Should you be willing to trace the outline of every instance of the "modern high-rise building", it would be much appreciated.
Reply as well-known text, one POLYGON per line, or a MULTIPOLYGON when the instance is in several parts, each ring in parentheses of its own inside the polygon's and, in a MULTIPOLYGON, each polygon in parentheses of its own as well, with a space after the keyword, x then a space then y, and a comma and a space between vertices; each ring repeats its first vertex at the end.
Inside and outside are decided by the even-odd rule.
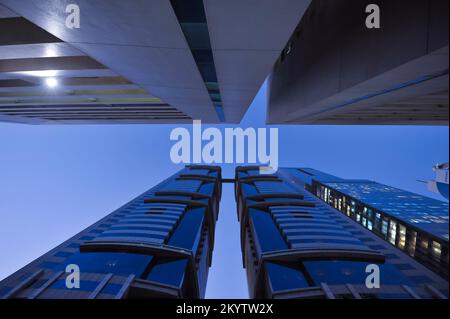
POLYGON ((425 125, 449 125, 449 0, 347 0, 343 1, 329 0, 312 1, 275 65, 269 81, 269 100, 267 122, 271 124, 392 124, 425 125))
POLYGON ((304 184, 305 188, 328 204, 352 219, 380 237, 411 256, 435 272, 448 279, 449 255, 449 207, 448 203, 368 180, 350 179, 344 179, 309 168, 302 168, 298 169, 291 169, 291 173, 304 184))
POLYGON ((187 123, 196 118, 209 123, 227 122, 238 123, 266 78, 311 1, 307 0, 229 0, 225 1, 207 0, 98 0, 56 1, 0 0, 0 121, 36 124, 137 123, 187 123))
POLYGON ((74 4, 63 1, 0 0, 0 121, 36 124, 137 123, 185 123, 197 119, 210 123, 239 123, 261 85, 269 75, 269 98, 267 122, 273 124, 411 124, 448 125, 448 31, 448 0, 343 0, 226 0, 155 0, 151 1, 129 0, 79 0, 74 4), (366 25, 369 15, 374 14, 373 4, 378 8, 379 28, 366 25))
POLYGON ((221 171, 219 167, 209 166, 189 166, 136 198, 104 218, 32 262, 2 281, 0 285, 0 298, 21 298, 38 299, 65 298, 113 299, 132 298, 200 298, 204 297, 208 272, 211 263, 214 244, 214 233, 221 193, 221 171), (74 265, 80 269, 80 287, 66 286, 66 280, 72 273, 66 269, 74 265))
MULTIPOLYGON (((241 229, 241 238, 243 261, 247 274, 250 297, 255 298, 353 298, 357 299, 374 298, 448 298, 449 291, 448 281, 388 242, 362 224, 351 219, 310 192, 304 182, 310 180, 314 174, 297 169, 280 169, 274 175, 260 175, 258 167, 237 167, 236 172, 235 192, 241 229), (375 268, 379 270, 379 286, 373 286, 368 278, 375 268)), ((320 173, 323 178, 332 176, 320 173)), ((400 224, 396 230, 400 235, 400 224)))

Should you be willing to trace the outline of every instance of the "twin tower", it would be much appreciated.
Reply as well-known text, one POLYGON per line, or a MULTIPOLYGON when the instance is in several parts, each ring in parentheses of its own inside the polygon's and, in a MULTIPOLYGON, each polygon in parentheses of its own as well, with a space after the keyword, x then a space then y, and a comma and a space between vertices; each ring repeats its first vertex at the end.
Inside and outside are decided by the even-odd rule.
MULTIPOLYGON (((19 270, 0 283, 0 298, 27 298, 31 299, 70 298, 85 299, 162 298, 203 298, 213 255, 215 225, 218 218, 222 184, 231 180, 222 180, 220 166, 188 166, 177 173, 19 270)), ((261 175, 257 167, 237 167, 234 180, 242 253, 251 298, 416 298, 448 298, 448 280, 356 222, 309 191, 294 175, 292 169, 281 169, 274 175, 261 175)))

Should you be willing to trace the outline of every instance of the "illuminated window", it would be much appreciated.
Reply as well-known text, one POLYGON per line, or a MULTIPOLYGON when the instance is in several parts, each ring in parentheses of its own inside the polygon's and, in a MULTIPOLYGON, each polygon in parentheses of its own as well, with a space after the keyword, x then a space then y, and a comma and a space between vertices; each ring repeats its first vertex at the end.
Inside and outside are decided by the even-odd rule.
POLYGON ((416 244, 417 232, 412 232, 410 242, 409 240, 408 247, 408 253, 412 256, 414 256, 415 252, 416 244))
POLYGON ((396 237, 397 226, 396 222, 392 221, 391 220, 389 227, 389 242, 394 245, 395 245, 396 237))
POLYGON ((398 246, 399 248, 404 249, 405 245, 406 237, 406 227, 402 225, 399 225, 399 239, 398 246))
POLYGON ((421 242, 421 246, 425 249, 428 249, 429 243, 427 239, 423 239, 421 242))
POLYGON ((432 244, 432 248, 433 258, 437 260, 440 260, 441 254, 441 244, 435 241, 433 241, 432 244))
POLYGON ((387 220, 383 220, 382 223, 382 233, 385 235, 387 235, 388 229, 388 222, 387 220))
POLYGON ((371 221, 368 221, 367 226, 368 229, 372 231, 373 227, 373 225, 371 221))

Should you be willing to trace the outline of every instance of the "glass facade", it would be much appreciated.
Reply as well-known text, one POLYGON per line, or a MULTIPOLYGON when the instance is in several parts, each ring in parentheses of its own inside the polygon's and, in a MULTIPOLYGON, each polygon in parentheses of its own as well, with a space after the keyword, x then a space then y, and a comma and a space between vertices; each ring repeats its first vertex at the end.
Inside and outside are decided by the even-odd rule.
MULTIPOLYGON (((355 197, 337 191, 324 182, 319 182, 312 177, 319 171, 283 169, 272 175, 259 175, 259 167, 238 167, 236 171, 235 188, 243 262, 246 271, 249 290, 251 298, 327 298, 331 299, 392 298, 448 298, 448 281, 414 260, 419 256, 427 256, 427 262, 441 264, 443 256, 448 256, 448 246, 402 220, 395 218, 355 197), (380 275, 380 286, 368 287, 368 266, 376 266, 380 275)), ((189 166, 182 170, 18 271, 0 283, 0 298, 88 298, 92 299, 155 298, 204 298, 214 242, 215 225, 218 215, 222 181, 220 168, 212 166, 189 166), (66 286, 69 273, 66 267, 75 265, 80 269, 80 286, 76 288, 66 286)), ((322 174, 321 178, 330 180, 332 175, 322 174)))
MULTIPOLYGON (((260 175, 257 167, 237 167, 236 173, 235 191, 238 215, 241 226, 241 243, 244 266, 246 270, 250 296, 254 298, 322 298, 339 299, 384 298, 439 298, 448 296, 448 281, 438 276, 392 246, 384 245, 384 241, 371 232, 376 229, 385 234, 386 239, 406 248, 410 243, 411 234, 405 224, 387 218, 380 212, 370 207, 361 207, 357 201, 350 197, 336 197, 330 187, 321 189, 321 197, 327 204, 305 189, 305 180, 299 179, 299 175, 310 183, 314 182, 313 176, 316 171, 310 169, 301 171, 298 176, 288 169, 280 169, 275 175, 260 175), (379 287, 368 287, 366 281, 368 277, 368 266, 378 265, 381 283, 379 287), (348 216, 354 216, 354 222, 328 205, 332 205, 348 216)), ((332 175, 322 174, 324 179, 332 179, 332 175)), ((435 244, 432 249, 439 251, 440 247, 435 244)))
POLYGON ((117 298, 204 298, 208 273, 211 263, 215 224, 217 219, 221 192, 221 169, 213 166, 190 166, 146 192, 95 224, 4 280, 0 284, 1 298, 117 298), (66 285, 66 279, 70 273, 65 270, 68 265, 76 265, 80 272, 80 286, 76 288, 66 285))
POLYGON ((442 276, 448 279, 448 264, 449 260, 448 247, 448 204, 387 186, 372 182, 326 182, 312 181, 312 192, 326 203, 343 213, 396 247, 405 252, 442 276), (417 245, 417 238, 420 238, 419 245, 417 245))

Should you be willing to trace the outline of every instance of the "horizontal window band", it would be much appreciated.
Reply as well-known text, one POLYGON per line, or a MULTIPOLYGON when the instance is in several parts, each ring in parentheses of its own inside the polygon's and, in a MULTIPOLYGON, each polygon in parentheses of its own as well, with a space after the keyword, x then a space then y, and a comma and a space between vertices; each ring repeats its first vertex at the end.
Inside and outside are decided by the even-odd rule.
POLYGON ((279 202, 264 202, 256 203, 249 205, 248 206, 249 210, 250 208, 263 209, 269 209, 274 206, 297 206, 304 207, 302 206, 311 207, 315 207, 315 203, 311 202, 305 202, 285 201, 281 201, 279 202))
POLYGON ((245 199, 254 200, 258 200, 268 198, 289 198, 304 199, 304 196, 300 194, 290 193, 270 193, 268 194, 258 194, 250 195, 243 198, 245 199))
POLYGON ((385 259, 384 255, 378 252, 370 250, 352 249, 343 247, 341 248, 317 248, 293 249, 262 253, 261 258, 262 261, 280 262, 283 263, 301 260, 318 260, 341 259, 359 261, 364 261, 380 263, 384 263, 385 259))
POLYGON ((143 290, 150 294, 149 298, 182 298, 182 293, 178 287, 172 286, 167 284, 159 283, 161 282, 150 281, 142 279, 135 279, 131 284, 130 288, 133 290, 143 290))
POLYGON ((184 200, 169 198, 153 198, 151 199, 146 199, 145 198, 144 203, 167 203, 184 204, 188 206, 195 207, 206 207, 209 205, 208 204, 203 202, 191 200, 184 200))
POLYGON ((159 192, 155 192, 155 196, 172 196, 170 195, 177 196, 189 196, 196 199, 208 199, 212 197, 206 194, 197 192, 177 191, 157 191, 159 192))
POLYGON ((91 242, 115 241, 122 242, 120 241, 127 242, 137 242, 145 244, 164 244, 165 240, 161 238, 149 237, 142 236, 136 235, 123 236, 112 234, 109 236, 100 237, 90 241, 91 242))

